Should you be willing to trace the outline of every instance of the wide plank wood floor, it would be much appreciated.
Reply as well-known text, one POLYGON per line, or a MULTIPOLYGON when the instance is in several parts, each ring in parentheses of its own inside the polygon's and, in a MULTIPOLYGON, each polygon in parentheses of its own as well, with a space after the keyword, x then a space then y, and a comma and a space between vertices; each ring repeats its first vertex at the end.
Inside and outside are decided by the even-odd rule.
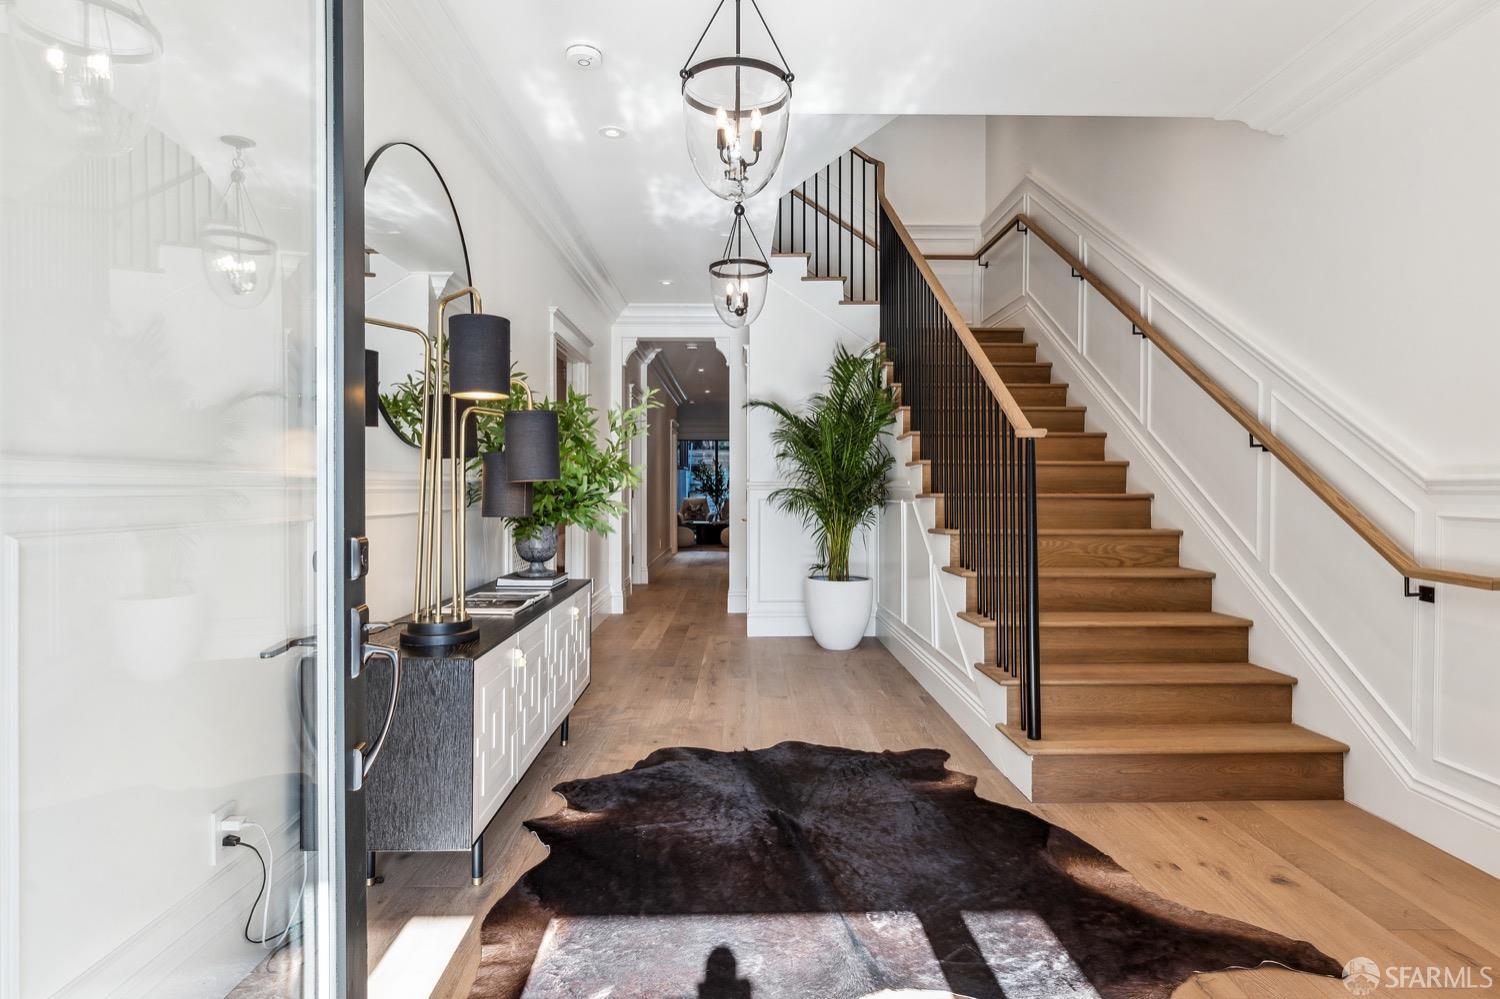
MULTIPOLYGON (((481 888, 468 886, 467 855, 388 855, 381 858, 385 883, 370 889, 370 962, 374 981, 391 942, 427 917, 476 917, 448 969, 443 989, 463 996, 477 956, 477 920, 523 871, 543 859, 545 850, 520 826, 525 817, 553 812, 563 803, 549 788, 566 779, 624 769, 661 746, 688 745, 734 749, 794 739, 872 750, 941 747, 951 753, 950 768, 978 775, 981 796, 1020 807, 1031 807, 894 659, 872 638, 848 653, 824 653, 809 639, 747 639, 743 617, 726 614, 727 552, 689 549, 676 556, 650 585, 636 588, 626 615, 607 618, 593 634, 593 681, 574 712, 570 746, 549 745, 494 821, 486 834, 487 875, 481 888)), ((1035 810, 1110 854, 1150 889, 1187 905, 1240 918, 1314 943, 1343 962, 1360 954, 1385 965, 1500 966, 1500 882, 1345 802, 1239 802, 1218 804, 1105 804, 1046 806, 1035 810)), ((1270 969, 1203 976, 1179 989, 1178 996, 1235 999, 1349 996, 1342 984, 1270 969)), ((1379 989, 1376 996, 1500 995, 1500 986, 1467 991, 1379 989)))

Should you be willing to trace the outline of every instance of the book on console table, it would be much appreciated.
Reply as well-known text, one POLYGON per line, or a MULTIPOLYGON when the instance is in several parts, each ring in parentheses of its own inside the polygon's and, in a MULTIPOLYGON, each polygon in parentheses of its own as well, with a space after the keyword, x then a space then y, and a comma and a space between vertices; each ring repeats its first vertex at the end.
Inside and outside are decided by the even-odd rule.
POLYGON ((569 578, 566 572, 554 570, 546 573, 537 575, 515 572, 499 577, 495 582, 496 589, 504 591, 522 591, 547 592, 558 588, 566 584, 569 578))

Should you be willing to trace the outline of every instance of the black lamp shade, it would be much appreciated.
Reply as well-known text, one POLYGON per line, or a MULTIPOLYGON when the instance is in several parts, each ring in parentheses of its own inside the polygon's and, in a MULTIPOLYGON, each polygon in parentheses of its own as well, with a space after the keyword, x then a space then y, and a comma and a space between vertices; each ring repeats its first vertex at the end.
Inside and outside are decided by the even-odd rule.
POLYGON ((379 396, 379 375, 378 352, 371 349, 365 349, 365 366, 366 426, 371 428, 379 426, 380 401, 379 396))
POLYGON ((529 482, 512 482, 507 475, 507 460, 505 451, 497 451, 484 454, 482 476, 482 516, 487 517, 529 517, 532 513, 532 488, 529 482))
MULTIPOLYGON (((449 395, 445 394, 441 397, 443 428, 443 432, 440 444, 440 454, 445 458, 449 455, 451 447, 453 422, 453 413, 450 407, 452 400, 449 395)), ((465 421, 463 446, 466 455, 473 456, 479 453, 478 423, 476 418, 465 421)), ((472 400, 458 399, 457 414, 459 420, 463 420, 464 412, 475 404, 472 400)), ((435 426, 431 404, 429 402, 429 426, 435 426)))
POLYGON ((517 410, 508 413, 505 422, 505 448, 509 478, 512 482, 529 482, 555 480, 560 477, 559 427, 557 412, 541 410, 517 410))
POLYGON ((507 318, 480 313, 476 314, 455 314, 449 320, 449 334, 450 392, 460 398, 493 400, 506 398, 509 394, 510 372, 510 324, 507 318))

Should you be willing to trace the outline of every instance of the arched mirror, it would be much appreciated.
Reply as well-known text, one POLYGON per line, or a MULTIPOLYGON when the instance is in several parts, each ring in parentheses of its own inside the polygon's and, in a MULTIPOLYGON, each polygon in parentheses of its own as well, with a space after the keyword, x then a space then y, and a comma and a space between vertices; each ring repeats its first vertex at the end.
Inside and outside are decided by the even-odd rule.
MULTIPOLYGON (((436 329, 437 303, 442 296, 471 284, 467 250, 458 213, 445 182, 433 161, 418 147, 405 141, 388 143, 374 153, 365 167, 365 287, 367 316, 418 327, 431 333, 436 329)), ((422 341, 410 332, 366 324, 366 347, 378 353, 380 409, 387 422, 406 443, 417 446, 423 355, 422 341)), ((449 304, 448 313, 472 311, 468 296, 449 304)))

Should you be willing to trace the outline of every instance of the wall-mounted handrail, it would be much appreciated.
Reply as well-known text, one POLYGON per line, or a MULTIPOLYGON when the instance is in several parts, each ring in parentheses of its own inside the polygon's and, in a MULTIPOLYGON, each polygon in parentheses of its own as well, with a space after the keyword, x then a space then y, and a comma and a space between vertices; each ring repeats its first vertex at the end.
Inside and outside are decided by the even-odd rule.
POLYGON ((930 254, 928 260, 980 260, 1011 231, 1032 232, 1070 266, 1075 275, 1095 288, 1111 305, 1133 324, 1133 329, 1154 345, 1251 435, 1252 440, 1279 460, 1384 559, 1406 578, 1487 590, 1500 590, 1500 577, 1440 569, 1422 564, 1213 378, 1063 244, 1024 213, 1018 213, 976 251, 968 254, 930 254))
POLYGON ((968 326, 960 312, 927 262, 927 258, 921 251, 887 198, 885 187, 885 166, 883 162, 854 147, 850 152, 876 167, 876 187, 879 204, 928 284, 970 359, 978 369, 986 385, 1015 429, 1016 437, 1039 438, 1046 436, 1045 428, 1034 428, 968 326))

